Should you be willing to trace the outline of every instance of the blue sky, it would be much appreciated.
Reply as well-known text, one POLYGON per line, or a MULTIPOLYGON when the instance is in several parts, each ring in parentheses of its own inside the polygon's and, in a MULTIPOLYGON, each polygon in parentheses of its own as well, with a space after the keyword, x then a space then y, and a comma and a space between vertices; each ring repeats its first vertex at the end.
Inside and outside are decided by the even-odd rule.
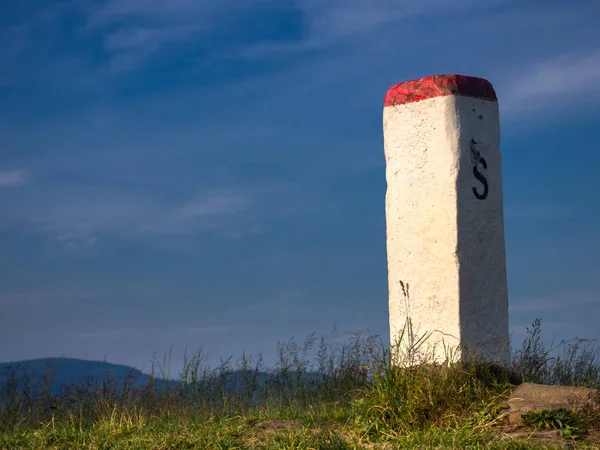
POLYGON ((487 78, 495 86, 500 103, 511 329, 518 341, 531 320, 541 316, 547 338, 600 337, 600 296, 597 283, 600 272, 600 226, 598 130, 600 123, 600 4, 592 0, 551 1, 317 0, 125 0, 44 2, 27 0, 0 4, 0 320, 0 361, 63 355, 129 364, 145 369, 154 350, 161 354, 173 345, 173 370, 179 368, 185 346, 195 351, 202 343, 211 358, 264 351, 266 363, 275 362, 276 342, 323 332, 336 342, 348 334, 367 330, 389 341, 384 208, 385 183, 382 126, 383 97, 392 84, 433 74, 456 73, 487 78))

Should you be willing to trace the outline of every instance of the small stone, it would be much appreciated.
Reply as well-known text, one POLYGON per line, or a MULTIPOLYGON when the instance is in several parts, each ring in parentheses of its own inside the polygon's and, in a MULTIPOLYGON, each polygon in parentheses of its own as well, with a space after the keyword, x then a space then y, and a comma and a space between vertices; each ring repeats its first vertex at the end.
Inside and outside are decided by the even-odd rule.
POLYGON ((562 409, 581 409, 585 407, 600 408, 600 392, 596 389, 568 386, 560 386, 544 385, 532 383, 523 383, 512 393, 507 402, 509 407, 508 416, 509 423, 513 425, 523 425, 522 415, 532 411, 537 412, 544 410, 548 410, 552 411, 562 409))

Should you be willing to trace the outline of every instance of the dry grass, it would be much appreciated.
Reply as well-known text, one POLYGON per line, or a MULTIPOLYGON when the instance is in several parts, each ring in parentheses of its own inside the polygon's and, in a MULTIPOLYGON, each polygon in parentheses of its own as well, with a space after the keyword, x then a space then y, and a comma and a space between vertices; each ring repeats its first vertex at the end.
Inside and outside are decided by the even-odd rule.
MULTIPOLYGON (((66 387, 57 395, 52 395, 52 379, 49 375, 38 389, 26 380, 24 387, 19 385, 20 376, 16 370, 4 377, 0 390, 0 449, 241 449, 288 449, 483 448, 511 449, 552 448, 532 441, 503 440, 495 430, 504 401, 513 387, 508 381, 511 371, 517 371, 526 381, 600 387, 600 367, 595 349, 585 340, 561 342, 563 353, 558 357, 551 357, 556 348, 546 349, 541 343, 541 322, 535 321, 521 348, 513 354, 509 371, 499 371, 486 365, 453 363, 429 364, 426 360, 417 365, 404 368, 391 363, 391 349, 387 349, 376 336, 355 337, 338 352, 331 351, 323 337, 319 341, 311 334, 301 346, 292 341, 278 344, 279 362, 272 370, 263 369, 260 355, 255 359, 242 356, 232 368, 230 358, 213 370, 204 365, 201 349, 186 360, 180 383, 171 389, 159 389, 163 376, 154 376, 145 388, 136 389, 127 380, 121 385, 111 382, 98 383, 91 379, 66 387), (238 370, 237 388, 232 387, 230 372, 238 370), (261 373, 270 373, 271 379, 266 384, 261 381, 261 373), (311 364, 307 357, 313 348, 317 357, 311 364)), ((599 430, 589 416, 586 425, 592 434, 599 430)), ((582 437, 576 444, 582 448, 595 448, 582 437)))

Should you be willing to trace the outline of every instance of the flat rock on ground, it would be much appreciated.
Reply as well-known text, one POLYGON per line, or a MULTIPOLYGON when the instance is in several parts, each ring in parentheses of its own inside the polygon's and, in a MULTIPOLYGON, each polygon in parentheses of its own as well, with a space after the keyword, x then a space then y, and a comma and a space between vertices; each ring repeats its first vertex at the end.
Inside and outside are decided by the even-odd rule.
POLYGON ((600 408, 600 393, 596 389, 567 386, 560 386, 544 385, 532 383, 523 383, 512 393, 508 400, 509 409, 507 413, 508 421, 511 425, 523 425, 522 415, 531 411, 553 410, 564 409, 600 408))

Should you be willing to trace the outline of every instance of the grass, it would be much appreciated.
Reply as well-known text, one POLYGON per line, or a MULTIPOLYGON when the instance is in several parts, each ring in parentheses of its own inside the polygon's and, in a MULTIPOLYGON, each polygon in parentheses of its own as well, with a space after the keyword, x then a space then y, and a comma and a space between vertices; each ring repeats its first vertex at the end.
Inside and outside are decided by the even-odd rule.
MULTIPOLYGON (((517 373, 526 381, 600 388, 600 368, 597 351, 588 340, 563 341, 547 349, 541 341, 541 321, 533 323, 521 348, 512 353, 510 363, 504 372, 487 365, 455 363, 434 364, 426 361, 406 368, 392 363, 392 349, 386 348, 376 336, 355 337, 339 351, 332 351, 322 336, 319 342, 312 334, 300 346, 293 341, 278 344, 279 361, 271 371, 262 367, 262 357, 249 358, 244 353, 233 368, 230 357, 212 370, 205 365, 201 349, 186 359, 180 383, 169 389, 157 389, 166 369, 157 363, 162 376, 153 376, 145 388, 133 388, 126 379, 120 387, 114 381, 96 383, 91 379, 63 388, 57 396, 53 393, 50 373, 39 390, 26 381, 20 389, 16 372, 6 377, 0 387, 0 449, 215 449, 324 449, 328 450, 390 448, 525 449, 552 448, 532 441, 502 439, 497 431, 506 399, 514 387, 509 381, 511 373, 517 373), (233 389, 228 375, 238 369, 237 389, 233 389), (272 375, 268 382, 261 382, 260 373, 272 375), (307 355, 316 349, 315 361, 309 362, 307 355)), ((599 448, 586 441, 588 434, 599 431, 600 414, 595 411, 580 417, 572 411, 531 413, 525 420, 532 429, 561 429, 564 438, 582 448, 599 448)))
POLYGON ((564 409, 560 409, 551 411, 547 410, 537 411, 530 411, 522 416, 524 423, 538 430, 560 430, 563 437, 573 439, 586 435, 588 431, 589 421, 585 420, 581 415, 577 414, 570 410, 564 409))

